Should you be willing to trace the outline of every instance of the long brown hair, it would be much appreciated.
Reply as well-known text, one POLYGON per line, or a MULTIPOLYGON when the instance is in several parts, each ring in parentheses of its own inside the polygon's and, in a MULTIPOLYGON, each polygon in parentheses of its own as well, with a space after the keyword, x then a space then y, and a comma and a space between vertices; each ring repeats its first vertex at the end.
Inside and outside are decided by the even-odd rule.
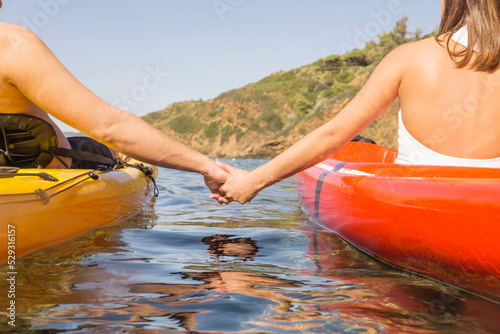
POLYGON ((481 71, 489 71, 497 69, 500 65, 500 0, 444 0, 444 12, 442 16, 439 32, 436 38, 439 41, 446 41, 448 52, 459 68, 470 66, 470 69, 481 71), (468 47, 464 50, 451 49, 450 41, 453 34, 467 24, 468 32, 468 47))

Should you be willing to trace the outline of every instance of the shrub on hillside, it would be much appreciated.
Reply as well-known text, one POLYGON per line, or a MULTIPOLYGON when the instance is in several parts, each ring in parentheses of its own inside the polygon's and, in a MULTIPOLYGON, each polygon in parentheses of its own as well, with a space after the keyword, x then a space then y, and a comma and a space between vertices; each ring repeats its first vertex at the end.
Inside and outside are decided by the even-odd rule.
POLYGON ((368 62, 366 58, 366 52, 362 51, 358 49, 355 49, 350 52, 344 55, 343 57, 345 60, 346 65, 351 66, 367 66, 368 62))
POLYGON ((332 55, 324 59, 324 64, 325 68, 332 68, 345 66, 345 61, 342 56, 338 55, 332 55))
POLYGON ((209 139, 213 139, 216 138, 219 133, 220 129, 220 126, 218 122, 212 122, 204 128, 204 136, 209 139))
POLYGON ((301 116, 307 114, 313 108, 314 104, 314 102, 306 98, 304 95, 300 94, 296 94, 290 101, 290 105, 297 115, 301 116))
POLYGON ((283 127, 284 125, 282 120, 280 116, 275 112, 271 110, 263 112, 259 117, 259 120, 267 123, 267 125, 264 129, 270 130, 274 132, 280 131, 283 127))
POLYGON ((170 128, 176 132, 184 134, 185 133, 189 133, 194 132, 197 128, 197 123, 193 119, 188 117, 184 115, 181 115, 176 117, 167 123, 170 128))

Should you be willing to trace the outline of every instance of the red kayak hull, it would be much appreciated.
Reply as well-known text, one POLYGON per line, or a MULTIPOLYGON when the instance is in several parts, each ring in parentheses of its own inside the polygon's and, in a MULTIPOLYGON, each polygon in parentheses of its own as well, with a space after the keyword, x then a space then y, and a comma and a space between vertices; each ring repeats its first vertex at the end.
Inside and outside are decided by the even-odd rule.
POLYGON ((306 211, 314 221, 337 234, 358 248, 389 264, 439 280, 500 302, 500 213, 500 169, 432 166, 413 166, 393 164, 398 151, 376 145, 364 143, 349 143, 344 149, 333 157, 296 175, 297 190, 306 211))

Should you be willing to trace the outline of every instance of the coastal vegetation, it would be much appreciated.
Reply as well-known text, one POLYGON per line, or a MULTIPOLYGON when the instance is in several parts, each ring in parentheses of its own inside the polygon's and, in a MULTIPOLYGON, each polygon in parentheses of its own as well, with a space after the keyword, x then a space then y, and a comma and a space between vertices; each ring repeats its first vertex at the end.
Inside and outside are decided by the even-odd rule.
MULTIPOLYGON (((277 71, 257 82, 226 92, 211 100, 205 101, 200 100, 175 103, 162 110, 144 116, 145 120, 170 136, 202 152, 215 157, 273 157, 291 145, 303 136, 334 117, 357 93, 384 56, 399 45, 429 37, 423 36, 419 29, 413 32, 407 31, 407 17, 399 20, 392 31, 379 35, 379 40, 367 42, 363 50, 355 49, 343 55, 332 55, 308 65, 287 71, 277 71)), ((395 148, 397 139, 397 120, 398 102, 362 132, 362 135, 370 138, 383 145, 395 148)))

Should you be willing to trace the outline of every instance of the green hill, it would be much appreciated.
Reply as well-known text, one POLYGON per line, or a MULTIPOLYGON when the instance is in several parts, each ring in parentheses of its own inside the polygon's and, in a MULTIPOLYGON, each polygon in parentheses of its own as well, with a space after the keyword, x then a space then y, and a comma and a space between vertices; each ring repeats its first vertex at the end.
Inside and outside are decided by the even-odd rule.
MULTIPOLYGON (((151 113, 142 118, 168 135, 199 151, 214 157, 273 157, 291 145, 303 136, 331 119, 352 99, 366 81, 376 66, 386 54, 399 45, 424 38, 419 30, 412 32, 407 31, 407 18, 402 18, 392 31, 381 35, 379 42, 368 42, 363 50, 356 49, 345 55, 333 55, 296 69, 274 73, 256 83, 252 83, 240 88, 226 92, 211 100, 205 101, 189 101, 172 104, 162 110, 151 113)), ((398 106, 396 102, 391 108, 367 128, 361 135, 371 138, 379 144, 395 148, 397 144, 397 116, 398 106)))

